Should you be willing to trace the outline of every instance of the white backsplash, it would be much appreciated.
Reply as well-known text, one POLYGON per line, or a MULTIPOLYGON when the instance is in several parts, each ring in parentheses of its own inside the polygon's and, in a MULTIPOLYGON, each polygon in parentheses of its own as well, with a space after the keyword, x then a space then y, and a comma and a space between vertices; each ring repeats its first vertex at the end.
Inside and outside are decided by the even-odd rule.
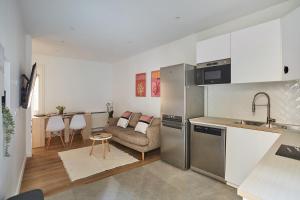
MULTIPOLYGON (((289 82, 282 82, 260 83, 239 84, 217 85, 206 86, 206 96, 205 94, 206 102, 206 116, 231 118, 261 121, 266 121, 267 109, 265 106, 258 106, 254 115, 252 112, 252 102, 254 95, 258 92, 265 92, 270 95, 271 103, 271 117, 276 119, 278 123, 295 124, 300 125, 300 81, 291 81, 289 82)), ((262 95, 257 98, 257 104, 266 104, 266 98, 262 95)))

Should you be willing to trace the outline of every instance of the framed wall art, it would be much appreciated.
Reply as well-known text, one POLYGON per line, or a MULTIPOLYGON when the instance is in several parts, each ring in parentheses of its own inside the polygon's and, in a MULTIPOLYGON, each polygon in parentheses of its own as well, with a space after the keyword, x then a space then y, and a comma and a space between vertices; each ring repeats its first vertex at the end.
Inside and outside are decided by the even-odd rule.
POLYGON ((155 70, 157 71, 152 71, 151 74, 151 96, 154 97, 160 97, 160 70, 155 70))
POLYGON ((136 97, 145 97, 146 95, 146 73, 138 73, 140 74, 136 74, 136 84, 135 89, 136 93, 136 97))

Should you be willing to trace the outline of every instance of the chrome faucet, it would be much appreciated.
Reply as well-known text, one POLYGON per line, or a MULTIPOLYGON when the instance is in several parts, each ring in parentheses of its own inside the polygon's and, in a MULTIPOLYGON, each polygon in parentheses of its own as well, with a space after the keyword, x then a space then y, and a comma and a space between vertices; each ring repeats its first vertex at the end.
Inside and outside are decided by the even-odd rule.
POLYGON ((271 118, 270 115, 270 96, 265 92, 259 92, 255 94, 253 99, 252 106, 252 112, 255 113, 256 107, 257 106, 267 106, 267 123, 270 129, 271 125, 271 123, 276 122, 276 120, 271 118), (257 95, 258 96, 260 95, 265 95, 268 101, 266 105, 256 105, 255 103, 257 95))

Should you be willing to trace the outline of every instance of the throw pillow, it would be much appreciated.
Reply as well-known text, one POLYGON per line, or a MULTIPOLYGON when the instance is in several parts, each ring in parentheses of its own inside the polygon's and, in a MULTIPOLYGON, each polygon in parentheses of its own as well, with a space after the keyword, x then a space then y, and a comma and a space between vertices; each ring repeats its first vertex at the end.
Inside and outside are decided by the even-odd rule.
POLYGON ((132 114, 133 113, 129 111, 125 111, 127 112, 124 112, 118 121, 117 126, 124 128, 127 128, 128 124, 132 114))
POLYGON ((132 116, 129 121, 129 125, 127 125, 134 128, 137 124, 139 120, 142 115, 142 113, 133 113, 132 116))
POLYGON ((135 131, 140 132, 144 134, 146 134, 146 131, 147 129, 150 125, 153 119, 153 116, 142 115, 140 118, 138 123, 135 128, 135 131))

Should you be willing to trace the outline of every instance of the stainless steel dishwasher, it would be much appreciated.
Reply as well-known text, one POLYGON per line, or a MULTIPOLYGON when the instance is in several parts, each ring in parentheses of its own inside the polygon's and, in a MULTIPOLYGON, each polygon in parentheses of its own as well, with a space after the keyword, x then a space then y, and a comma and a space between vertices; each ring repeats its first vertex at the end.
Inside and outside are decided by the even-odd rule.
POLYGON ((226 143, 226 128, 209 126, 207 125, 192 125, 191 130, 191 169, 195 171, 211 177, 221 181, 225 183, 225 165, 226 143))

